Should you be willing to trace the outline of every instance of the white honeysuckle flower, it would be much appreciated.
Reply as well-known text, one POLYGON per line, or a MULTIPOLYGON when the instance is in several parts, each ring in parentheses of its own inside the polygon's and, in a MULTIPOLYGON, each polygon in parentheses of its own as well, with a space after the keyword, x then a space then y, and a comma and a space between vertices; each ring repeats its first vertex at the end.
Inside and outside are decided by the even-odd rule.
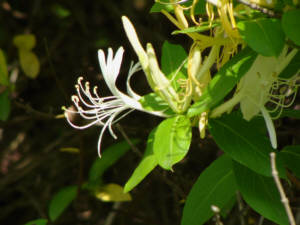
POLYGON ((281 54, 277 57, 266 57, 259 54, 248 71, 239 81, 235 95, 229 100, 214 109, 210 115, 212 117, 216 117, 227 111, 231 111, 234 106, 239 103, 244 120, 250 121, 255 116, 261 114, 264 118, 270 139, 271 144, 274 149, 277 149, 277 140, 275 128, 270 113, 279 110, 278 116, 279 116, 283 108, 288 107, 293 103, 293 99, 290 103, 285 103, 286 98, 290 96, 292 91, 294 98, 296 95, 298 85, 294 82, 297 80, 298 72, 294 77, 287 79, 279 78, 278 76, 289 63, 296 54, 298 50, 293 50, 289 52, 287 47, 285 47, 281 54), (271 103, 276 106, 273 110, 267 109, 266 104, 271 103), (281 93, 279 88, 285 86, 290 92, 281 93))
POLYGON ((98 95, 97 86, 94 87, 91 94, 89 82, 83 83, 83 78, 79 76, 78 82, 75 86, 78 95, 73 95, 71 99, 75 105, 76 111, 64 108, 65 112, 65 116, 69 124, 76 129, 85 129, 94 125, 98 125, 102 126, 98 141, 98 153, 101 157, 101 143, 103 135, 106 129, 108 129, 113 138, 117 138, 112 129, 112 125, 131 112, 136 109, 142 111, 158 116, 167 117, 167 115, 162 111, 149 111, 144 109, 139 101, 138 101, 141 97, 134 92, 130 86, 130 79, 135 72, 141 70, 141 67, 139 63, 134 64, 132 63, 129 70, 127 80, 127 95, 121 92, 116 86, 116 80, 119 74, 124 50, 121 46, 117 51, 114 58, 113 54, 113 50, 109 47, 107 58, 106 58, 103 50, 98 50, 98 56, 101 70, 105 81, 113 96, 101 97, 98 95), (88 123, 80 126, 73 123, 68 115, 73 113, 78 114, 84 119, 88 120, 88 123))

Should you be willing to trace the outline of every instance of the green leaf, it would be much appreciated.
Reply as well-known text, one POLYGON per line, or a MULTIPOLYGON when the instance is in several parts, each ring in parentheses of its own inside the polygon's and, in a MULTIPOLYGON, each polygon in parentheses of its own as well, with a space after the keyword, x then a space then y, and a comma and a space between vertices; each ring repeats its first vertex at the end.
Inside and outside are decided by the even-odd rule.
POLYGON ((160 166, 165 169, 171 170, 173 165, 183 159, 187 153, 191 142, 192 134, 190 119, 183 115, 179 115, 174 117, 166 119, 162 122, 158 126, 154 136, 153 150, 156 157, 160 166))
POLYGON ((8 75, 7 65, 4 53, 1 48, 0 50, 0 84, 6 86, 10 85, 9 84, 8 75))
POLYGON ((182 34, 198 32, 202 32, 212 29, 220 24, 218 23, 214 23, 210 26, 208 22, 201 23, 201 26, 195 26, 191 27, 181 30, 176 30, 172 32, 173 36, 175 34, 182 34))
POLYGON ((175 45, 165 41, 162 48, 162 54, 161 61, 162 71, 167 77, 171 82, 172 86, 178 91, 179 87, 178 79, 183 79, 187 77, 187 73, 186 70, 183 65, 184 62, 187 58, 187 54, 181 45, 175 45))
POLYGON ((71 203, 76 197, 78 187, 76 186, 68 186, 59 190, 53 197, 50 202, 49 207, 48 214, 51 221, 55 221, 64 211, 71 203))
POLYGON ((36 78, 40 70, 40 63, 38 57, 32 52, 27 50, 19 49, 19 55, 21 67, 24 73, 30 78, 36 78))
POLYGON ((0 120, 5 121, 8 119, 10 112, 10 103, 9 92, 6 88, 6 90, 0 94, 0 120))
POLYGON ((25 225, 45 225, 49 222, 48 221, 47 219, 35 219, 37 220, 33 220, 26 223, 25 225))
POLYGON ((58 17, 62 19, 67 17, 71 15, 71 14, 70 10, 69 10, 61 5, 59 4, 53 4, 51 7, 51 11, 58 17))
POLYGON ((131 201, 132 199, 131 195, 128 193, 124 193, 123 187, 117 184, 111 183, 100 187, 100 188, 95 191, 94 196, 98 199, 105 202, 122 202, 131 201))
POLYGON ((263 18, 255 20, 247 21, 240 21, 237 26, 242 37, 245 42, 254 50, 260 54, 264 56, 278 56, 281 52, 284 46, 285 40, 285 36, 282 30, 280 21, 276 19, 269 19, 263 18))
POLYGON ((32 34, 20 34, 22 35, 18 35, 14 36, 13 41, 14 45, 19 49, 25 50, 29 51, 34 48, 36 44, 36 40, 34 35, 32 34))
POLYGON ((281 201, 279 193, 274 182, 273 178, 260 175, 247 168, 236 162, 233 163, 234 173, 236 177, 236 182, 241 193, 245 201, 256 211, 266 218, 273 221, 277 224, 284 225, 288 225, 289 223, 285 210, 281 201))
MULTIPOLYGON (((280 115, 280 118, 287 117, 293 118, 296 119, 300 119, 300 110, 286 109, 285 111, 284 109, 280 115)), ((274 113, 274 117, 276 114, 278 113, 274 113)), ((271 115, 272 117, 272 114, 271 115)))
POLYGON ((226 155, 223 155, 212 163, 212 164, 201 173, 189 194, 186 201, 183 212, 183 217, 180 225, 201 225, 205 223, 213 214, 211 207, 213 204, 222 210, 232 199, 235 194, 237 189, 232 167, 232 162, 231 158, 226 155))
POLYGON ((161 12, 161 10, 165 10, 169 12, 174 11, 173 6, 170 4, 162 4, 155 2, 157 3, 154 3, 150 10, 150 14, 151 13, 161 12))
POLYGON ((283 78, 288 79, 294 76, 300 69, 300 63, 299 65, 300 57, 300 51, 297 52, 297 53, 290 62, 279 75, 280 78, 283 78))
MULTIPOLYGON (((209 129, 219 147, 225 152, 233 159, 256 172, 263 175, 267 176, 271 176, 270 158, 269 153, 275 150, 271 148, 270 142, 265 136, 261 134, 256 126, 257 123, 252 124, 252 121, 248 122, 235 114, 231 113, 230 115, 225 115, 220 118, 216 119, 209 119, 209 129)), ((281 176, 284 176, 284 170, 281 164, 280 168, 280 172, 281 176)))
POLYGON ((300 145, 295 145, 293 146, 288 146, 284 147, 284 149, 278 153, 278 159, 281 159, 284 163, 284 165, 288 168, 299 178, 300 178, 300 145))
POLYGON ((168 104, 159 96, 155 93, 149 93, 149 94, 142 96, 140 100, 138 101, 141 103, 143 108, 149 111, 163 111, 169 108, 168 104))
POLYGON ((124 190, 124 192, 128 192, 131 190, 143 180, 158 164, 157 160, 153 152, 153 144, 154 136, 156 129, 152 130, 148 137, 147 144, 147 146, 143 157, 141 161, 137 167, 134 171, 132 175, 125 185, 124 190))
MULTIPOLYGON (((89 182, 92 184, 99 183, 104 172, 109 168, 116 163, 116 161, 120 159, 129 149, 131 149, 130 145, 125 141, 123 141, 112 145, 104 150, 101 158, 97 158, 93 163, 90 169, 89 174, 89 182)), ((131 140, 133 144, 137 144, 140 140, 136 139, 132 139, 134 140, 131 140)))
POLYGON ((257 55, 250 48, 246 48, 236 55, 228 62, 223 66, 209 83, 205 90, 203 94, 198 101, 189 108, 187 115, 190 117, 198 115, 205 111, 209 110, 211 108, 216 105, 234 88, 236 84, 245 73, 249 70, 253 63, 257 55))
POLYGON ((282 17, 282 26, 285 33, 289 39, 290 39, 296 44, 300 46, 300 29, 299 31, 300 23, 300 9, 296 9, 298 10, 291 10, 284 13, 282 17))

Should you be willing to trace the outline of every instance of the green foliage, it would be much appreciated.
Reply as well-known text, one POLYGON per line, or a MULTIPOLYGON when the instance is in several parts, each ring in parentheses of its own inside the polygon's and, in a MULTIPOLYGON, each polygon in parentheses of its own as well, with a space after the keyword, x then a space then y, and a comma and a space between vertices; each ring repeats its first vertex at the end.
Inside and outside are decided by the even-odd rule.
POLYGON ((282 17, 282 26, 285 33, 289 39, 293 41, 296 45, 300 46, 300 29, 299 31, 300 23, 300 10, 298 9, 294 10, 291 10, 284 13, 282 17))
POLYGON ((238 163, 235 162, 233 165, 236 182, 241 193, 246 202, 255 210, 266 218, 271 220, 280 225, 288 225, 289 223, 285 210, 280 199, 279 193, 274 182, 273 178, 263 176, 252 171, 238 163))
POLYGON ((10 85, 9 84, 8 75, 7 65, 4 53, 2 49, 0 49, 0 84, 6 86, 10 85))
POLYGON ((178 79, 183 79, 187 77, 187 73, 185 68, 183 64, 187 57, 187 55, 185 51, 182 46, 172 44, 166 41, 165 41, 162 48, 162 55, 161 59, 162 71, 167 77, 171 82, 172 86, 177 90, 179 89, 178 79), (177 56, 175 57, 172 56, 177 56))
POLYGON ((19 54, 20 63, 21 67, 24 72, 28 77, 33 79, 36 78, 40 70, 40 64, 39 60, 37 56, 32 50, 35 46, 36 44, 36 39, 34 35, 32 34, 24 34, 20 35, 16 35, 13 40, 14 45, 18 48, 19 54))
POLYGON ((250 49, 246 48, 236 55, 228 62, 222 67, 210 82, 206 88, 203 94, 198 101, 189 108, 188 112, 188 116, 191 117, 198 115, 207 110, 208 110, 219 103, 234 87, 239 80, 249 69, 254 61, 256 57, 256 53, 250 49))
POLYGON ((47 219, 35 219, 37 220, 33 220, 26 223, 25 225, 45 225, 49 222, 48 221, 47 219))
POLYGON ((61 189, 53 196, 49 205, 48 214, 51 221, 55 221, 64 211, 72 202, 76 197, 78 187, 76 186, 67 186, 61 189))
POLYGON ((8 90, 3 91, 5 92, 0 93, 0 120, 5 121, 8 119, 11 109, 10 103, 9 92, 8 90))
POLYGON ((221 210, 231 201, 233 196, 235 196, 237 189, 235 178, 233 173, 232 162, 231 158, 227 155, 223 155, 212 163, 212 164, 201 173, 193 187, 190 192, 188 196, 184 207, 182 220, 181 223, 183 225, 201 225, 205 223, 209 218, 213 216, 213 212, 211 209, 212 204, 216 206, 221 210))
POLYGON ((209 124, 209 129, 219 147, 229 155, 233 159, 256 172, 263 175, 267 176, 271 176, 269 153, 274 151, 270 145, 268 139, 263 135, 259 132, 257 132, 257 128, 251 124, 253 122, 248 122, 244 120, 240 116, 233 114, 223 116, 218 119, 210 119, 209 124))
POLYGON ((281 27, 280 21, 276 19, 268 19, 262 18, 264 19, 259 19, 248 21, 240 21, 237 25, 241 35, 245 42, 254 50, 258 53, 264 56, 278 56, 281 52, 284 46, 285 41, 285 37, 281 27))
POLYGON ((153 149, 153 145, 154 135, 156 131, 156 129, 155 129, 148 135, 147 146, 144 155, 141 161, 134 171, 132 175, 128 181, 126 183, 124 188, 124 192, 127 192, 131 190, 143 180, 158 164, 156 157, 154 154, 153 149))
POLYGON ((29 51, 33 49, 35 47, 36 43, 36 39, 34 35, 32 34, 22 34, 20 35, 16 35, 13 40, 14 45, 19 49, 21 49, 29 51))
POLYGON ((220 25, 218 24, 220 23, 216 23, 216 22, 210 25, 209 23, 205 23, 205 22, 201 25, 203 26, 195 26, 191 27, 181 30, 176 30, 171 33, 174 34, 186 34, 188 33, 201 32, 199 33, 210 30, 220 25))
POLYGON ((190 145, 192 136, 191 125, 189 118, 182 115, 179 115, 165 120, 158 126, 154 136, 153 149, 155 155, 157 159, 159 165, 164 169, 171 170, 173 165, 183 159, 187 153, 190 145))
POLYGON ((285 167, 286 167, 289 169, 300 179, 300 163, 299 165, 300 159, 300 146, 298 145, 295 145, 291 146, 287 146, 283 148, 283 150, 278 153, 278 158, 283 161, 285 167))
POLYGON ((155 93, 149 93, 149 94, 142 96, 140 100, 139 101, 142 105, 144 109, 151 111, 164 111, 168 109, 169 107, 167 103, 159 96, 155 93))
MULTIPOLYGON (((131 147, 126 141, 123 141, 112 145, 104 150, 102 155, 101 158, 97 158, 93 163, 89 171, 89 183, 92 184, 97 184, 101 183, 102 176, 104 172, 117 162, 116 161, 120 159, 131 147)), ((138 138, 131 141, 133 144, 137 144, 139 142, 138 138)))
POLYGON ((20 63, 23 70, 25 74, 26 75, 31 78, 33 79, 36 78, 40 70, 40 64, 38 58, 34 52, 28 51, 24 49, 19 49, 19 53, 20 63))

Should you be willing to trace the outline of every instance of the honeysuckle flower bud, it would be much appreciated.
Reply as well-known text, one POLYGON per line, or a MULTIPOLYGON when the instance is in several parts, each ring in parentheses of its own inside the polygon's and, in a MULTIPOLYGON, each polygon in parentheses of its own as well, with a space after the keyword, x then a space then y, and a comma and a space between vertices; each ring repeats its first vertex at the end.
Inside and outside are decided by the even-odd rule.
POLYGON ((105 81, 113 96, 101 97, 98 95, 97 86, 94 87, 91 94, 89 82, 83 83, 83 78, 79 76, 78 82, 75 86, 78 95, 72 95, 72 100, 77 110, 75 111, 64 108, 65 112, 65 117, 71 126, 77 129, 84 129, 94 125, 98 125, 102 126, 98 141, 98 151, 99 157, 101 152, 101 140, 106 129, 108 129, 111 135, 115 138, 117 138, 112 129, 112 125, 131 112, 135 109, 159 116, 163 117, 167 117, 164 112, 156 111, 149 111, 144 109, 139 101, 138 101, 141 97, 134 92, 130 86, 130 79, 134 73, 140 70, 141 68, 139 63, 133 65, 132 63, 129 70, 127 80, 127 91, 128 95, 121 92, 116 86, 116 80, 119 74, 124 50, 121 46, 116 53, 115 57, 113 56, 113 52, 111 48, 108 49, 108 54, 106 59, 103 49, 98 51, 99 64, 105 81), (84 119, 88 121, 88 123, 80 126, 71 121, 69 117, 72 113, 79 114, 84 119))
POLYGON ((162 72, 159 67, 155 53, 152 45, 149 42, 147 45, 146 52, 140 43, 134 27, 130 21, 126 16, 122 16, 122 20, 125 31, 128 38, 131 44, 139 59, 142 68, 146 76, 148 83, 154 92, 156 92, 162 99, 166 101, 172 110, 177 113, 181 113, 180 107, 178 104, 179 98, 176 92, 171 85, 171 82, 167 78, 162 72))
POLYGON ((280 93, 279 88, 283 85, 288 86, 296 86, 289 81, 278 77, 282 70, 286 67, 298 51, 294 50, 289 53, 288 52, 287 46, 282 52, 278 58, 274 57, 266 57, 258 55, 248 72, 243 76, 238 84, 236 92, 232 99, 229 100, 213 110, 210 116, 212 117, 216 117, 227 111, 230 111, 236 104, 240 103, 241 110, 244 118, 249 121, 255 116, 261 113, 264 118, 268 131, 272 146, 275 150, 277 147, 277 141, 275 129, 268 109, 265 107, 266 103, 270 102, 278 106, 274 109, 287 107, 291 104, 284 104, 284 101, 287 96, 287 93, 280 93))

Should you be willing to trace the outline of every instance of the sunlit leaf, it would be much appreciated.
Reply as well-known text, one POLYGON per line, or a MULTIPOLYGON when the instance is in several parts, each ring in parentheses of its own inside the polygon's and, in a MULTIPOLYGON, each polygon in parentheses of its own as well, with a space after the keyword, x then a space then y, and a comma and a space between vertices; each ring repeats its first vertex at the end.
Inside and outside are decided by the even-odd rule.
POLYGON ((299 31, 300 23, 300 9, 296 9, 298 10, 291 10, 284 13, 282 17, 282 26, 285 33, 289 39, 290 39, 296 44, 300 46, 300 29, 299 31))
POLYGON ((22 35, 18 35, 14 36, 13 41, 14 45, 19 49, 21 49, 29 51, 34 48, 36 44, 36 40, 34 35, 32 34, 20 34, 22 35))
POLYGON ((124 190, 124 192, 127 192, 131 190, 143 180, 158 164, 157 160, 153 152, 153 142, 154 136, 156 129, 155 129, 148 135, 147 146, 144 155, 141 161, 134 171, 132 175, 125 185, 124 190))
POLYGON ((191 125, 189 118, 182 115, 179 115, 174 117, 167 119, 160 123, 154 135, 153 150, 156 157, 160 166, 165 169, 171 170, 173 165, 183 159, 187 153, 190 145, 192 136, 191 125))
POLYGON ((222 67, 210 82, 206 88, 203 94, 198 101, 189 108, 188 112, 188 116, 190 117, 201 114, 203 112, 208 110, 219 103, 235 86, 240 79, 249 69, 252 65, 257 55, 250 48, 246 48, 236 55, 222 67))
POLYGON ((254 50, 260 54, 264 56, 278 56, 281 52, 284 46, 285 40, 285 36, 281 27, 280 20, 276 19, 270 19, 262 18, 264 19, 259 19, 248 21, 240 21, 237 26, 242 37, 245 42, 254 50))
POLYGON ((115 184, 111 183, 113 184, 108 184, 99 188, 100 189, 95 192, 95 197, 102 201, 107 202, 118 202, 131 201, 131 195, 128 193, 124 193, 123 188, 123 187, 117 184, 115 184))
POLYGON ((213 204, 222 210, 232 199, 235 194, 237 189, 232 167, 232 162, 231 158, 226 155, 223 155, 212 163, 212 164, 201 173, 189 194, 186 201, 183 212, 183 217, 180 225, 201 225, 205 223, 213 214, 211 207, 213 204))
POLYGON ((274 181, 272 177, 266 177, 258 174, 236 162, 233 163, 234 173, 236 177, 236 182, 242 195, 242 196, 249 206, 266 218, 273 221, 277 224, 284 225, 288 225, 289 223, 286 212, 280 199, 280 196, 274 181))
POLYGON ((144 109, 151 111, 163 111, 169 108, 168 104, 159 96, 155 93, 149 93, 149 94, 142 96, 142 97, 139 101, 142 105, 144 109))
POLYGON ((55 221, 64 211, 72 202, 76 197, 77 193, 77 186, 68 186, 59 190, 52 198, 50 202, 49 207, 48 214, 51 221, 55 221))
POLYGON ((35 219, 37 220, 33 220, 26 223, 25 225, 45 225, 49 222, 48 221, 47 219, 35 219))
POLYGON ((169 42, 165 41, 162 48, 161 67, 163 72, 171 82, 172 86, 176 89, 180 88, 179 87, 178 79, 182 79, 187 77, 187 73, 185 67, 183 66, 184 62, 187 58, 187 54, 182 46, 169 43, 169 42))
POLYGON ((0 51, 0 84, 5 86, 9 85, 8 74, 7 65, 4 53, 1 48, 0 51))
POLYGON ((21 67, 22 69, 25 74, 26 75, 31 78, 36 78, 40 70, 40 63, 38 57, 32 52, 27 50, 19 49, 19 55, 21 67))
POLYGON ((0 120, 5 121, 8 119, 10 112, 11 109, 10 104, 9 92, 10 91, 6 90, 0 94, 0 120))
POLYGON ((165 10, 169 12, 173 11, 173 6, 170 4, 162 4, 155 2, 157 3, 154 3, 150 10, 150 14, 151 13, 161 12, 161 10, 165 10))

